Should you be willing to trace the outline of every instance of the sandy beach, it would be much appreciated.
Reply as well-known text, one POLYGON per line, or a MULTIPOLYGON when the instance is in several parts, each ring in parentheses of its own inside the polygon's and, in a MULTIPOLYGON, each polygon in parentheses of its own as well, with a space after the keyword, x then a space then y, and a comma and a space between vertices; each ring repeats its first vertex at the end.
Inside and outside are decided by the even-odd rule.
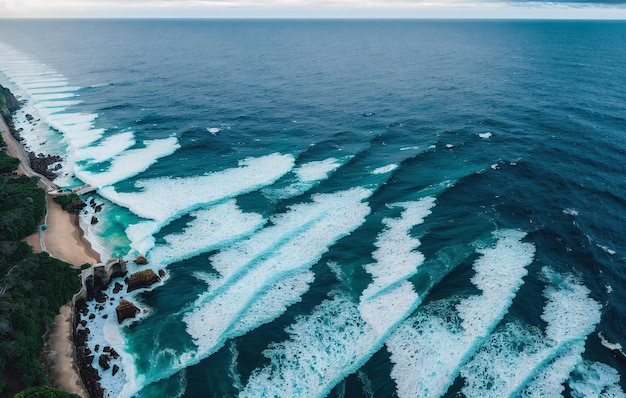
MULTIPOLYGON (((46 198, 47 206, 46 229, 43 233, 43 248, 38 232, 24 239, 34 247, 34 251, 39 252, 45 249, 52 256, 67 262, 78 268, 84 263, 93 264, 100 262, 100 255, 92 249, 90 244, 84 237, 83 233, 78 224, 77 215, 66 212, 47 193, 46 198)), ((59 388, 84 397, 88 397, 79 375, 75 360, 75 349, 72 337, 72 302, 61 308, 60 312, 47 336, 46 345, 42 356, 50 383, 54 387, 59 388)), ((9 154, 21 160, 19 172, 29 176, 37 175, 30 168, 24 151, 20 144, 12 137, 4 120, 0 116, 0 129, 9 154)), ((42 177, 40 185, 47 191, 55 184, 42 177)))
POLYGON ((95 264, 100 262, 100 255, 92 249, 90 244, 84 237, 83 232, 78 225, 77 215, 63 211, 60 205, 55 202, 49 194, 46 198, 48 208, 47 221, 47 228, 44 232, 44 245, 48 252, 54 257, 65 261, 78 267, 84 263, 95 264))

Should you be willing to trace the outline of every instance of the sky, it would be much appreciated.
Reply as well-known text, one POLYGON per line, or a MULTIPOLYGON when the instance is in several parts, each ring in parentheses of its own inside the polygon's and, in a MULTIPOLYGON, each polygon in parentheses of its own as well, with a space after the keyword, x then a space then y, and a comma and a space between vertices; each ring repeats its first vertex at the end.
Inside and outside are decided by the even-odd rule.
POLYGON ((537 18, 560 19, 626 19, 626 0, 553 0, 549 2, 524 0, 308 0, 0 0, 0 18, 537 18))

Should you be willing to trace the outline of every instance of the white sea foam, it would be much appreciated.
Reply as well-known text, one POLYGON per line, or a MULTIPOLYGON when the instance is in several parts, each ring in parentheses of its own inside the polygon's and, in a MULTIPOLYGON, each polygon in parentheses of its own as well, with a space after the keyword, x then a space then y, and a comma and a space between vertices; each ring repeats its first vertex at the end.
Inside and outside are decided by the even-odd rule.
MULTIPOLYGON (((150 252, 148 257, 151 262, 163 266, 192 257, 201 253, 222 248, 236 241, 249 236, 264 225, 266 221, 261 215, 254 213, 245 213, 241 211, 234 200, 230 200, 224 203, 216 205, 208 209, 203 209, 190 213, 195 219, 188 223, 183 232, 164 236, 165 243, 156 247, 150 252)), ((142 231, 144 236, 151 237, 159 228, 159 223, 149 221, 144 223, 154 227, 142 231)), ((148 253, 149 249, 146 244, 141 253, 148 253)))
POLYGON ((130 248, 137 254, 146 255, 155 245, 155 239, 154 235, 161 229, 162 225, 161 223, 153 221, 145 221, 130 225, 124 230, 130 242, 130 248))
POLYGON ((600 248, 610 255, 615 255, 616 253, 616 251, 612 249, 605 245, 596 244, 596 246, 600 248))
POLYGON ((231 361, 229 365, 229 375, 233 382, 233 386, 237 391, 241 391, 243 389, 243 385, 241 380, 241 376, 237 368, 238 362, 239 352, 236 344, 233 340, 229 345, 229 351, 231 355, 231 361))
MULTIPOLYGON (((83 181, 95 187, 103 187, 127 179, 140 173, 146 170, 152 165, 157 162, 159 158, 170 155, 180 148, 176 137, 168 137, 170 138, 148 141, 144 141, 145 148, 140 148, 128 150, 112 158, 110 167, 105 171, 99 173, 85 170, 77 170, 75 175, 83 181)), ((169 198, 166 195, 163 199, 169 198)), ((146 202, 141 204, 145 206, 146 202)))
POLYGON ((264 195, 269 198, 275 200, 291 198, 299 195, 307 191, 326 179, 347 160, 352 156, 348 156, 341 159, 330 158, 320 161, 314 161, 297 166, 293 170, 296 180, 292 182, 286 187, 268 187, 263 190, 264 195))
POLYGON ((471 279, 482 294, 461 299, 455 307, 452 300, 447 300, 431 303, 401 325, 387 341, 387 346, 391 354, 391 359, 394 364, 391 374, 397 385, 398 397, 431 396, 441 396, 454 380, 464 362, 467 361, 508 309, 527 272, 525 267, 533 261, 535 249, 532 244, 520 242, 526 234, 512 230, 507 230, 495 233, 497 240, 495 246, 477 250, 483 255, 474 263, 475 276, 471 279))
MULTIPOLYGON (((279 316, 287 306, 298 301, 313 277, 309 270, 335 241, 347 235, 364 222, 364 218, 369 212, 369 206, 363 202, 372 192, 360 187, 332 194, 322 194, 314 195, 311 202, 294 205, 285 213, 274 216, 271 220, 272 224, 249 238, 225 249, 211 257, 211 265, 220 275, 199 275, 209 286, 208 292, 200 296, 183 318, 188 331, 198 349, 175 357, 167 368, 156 369, 140 383, 146 383, 166 377, 205 358, 223 346, 225 342, 279 316)), ((140 385, 128 383, 124 394, 129 397, 136 392, 140 385)))
MULTIPOLYGON (((361 188, 357 188, 333 194, 315 195, 312 202, 293 206, 288 212, 272 218, 273 225, 212 257, 212 264, 222 277, 215 281, 209 292, 198 300, 193 311, 184 317, 188 332, 198 347, 198 356, 204 357, 218 350, 228 338, 236 337, 233 332, 241 333, 245 330, 232 328, 246 313, 248 308, 269 289, 296 273, 304 271, 318 260, 336 240, 347 235, 361 224, 369 211, 367 204, 363 202, 372 192, 361 188)), ((297 300, 303 292, 301 288, 287 289, 282 289, 280 302, 297 300)), ((270 313, 277 315, 273 307, 269 307, 265 314, 257 312, 255 316, 267 323, 270 313)))
POLYGON ((263 353, 272 363, 262 369, 253 372, 239 397, 325 397, 333 386, 343 379, 349 370, 342 366, 346 364, 353 364, 357 358, 369 357, 373 354, 367 351, 376 346, 376 338, 374 332, 361 317, 356 305, 343 295, 339 295, 333 299, 325 301, 317 307, 310 315, 301 317, 286 330, 292 339, 271 346, 263 353))
POLYGON ((574 216, 578 216, 579 214, 579 212, 577 210, 569 208, 567 208, 563 210, 563 214, 568 215, 574 216))
MULTIPOLYGON (((376 244, 378 248, 373 257, 378 260, 379 269, 370 264, 370 271, 377 276, 372 284, 376 286, 372 291, 385 291, 374 296, 364 294, 367 298, 357 305, 344 296, 340 295, 319 305, 310 316, 301 317, 287 329, 292 339, 276 345, 264 353, 272 360, 271 365, 254 372, 242 396, 294 396, 323 397, 340 381, 363 365, 382 345, 395 326, 409 315, 419 299, 410 282, 398 283, 406 278, 409 273, 402 271, 390 278, 386 277, 405 261, 414 269, 422 262, 422 256, 406 258, 405 253, 412 253, 420 242, 409 237, 408 233, 413 226, 422 222, 434 204, 434 198, 428 197, 416 202, 397 203, 391 206, 405 208, 399 218, 384 219, 387 229, 379 234, 376 244)), ((339 274, 339 267, 335 264, 330 266, 339 274)))
POLYGON ((74 153, 76 160, 88 160, 94 163, 102 162, 113 158, 136 144, 133 133, 129 132, 123 132, 125 133, 116 134, 103 139, 100 144, 93 146, 77 149, 74 153))
POLYGON ((394 164, 389 164, 391 165, 384 166, 377 168, 372 171, 372 174, 385 174, 393 171, 397 169, 398 167, 398 165, 394 164))
POLYGON ((490 132, 485 132, 487 133, 479 133, 478 136, 483 139, 488 139, 494 135, 490 132))
POLYGON ((607 398, 624 398, 626 395, 619 384, 620 378, 619 372, 613 368, 605 364, 598 362, 583 361, 578 364, 568 383, 571 390, 571 394, 573 398, 586 398, 590 397, 607 398))
POLYGON ((45 101, 63 99, 71 98, 79 96, 75 93, 71 92, 60 92, 62 93, 40 94, 31 94, 32 98, 36 101, 45 101))
POLYGON ((544 293, 548 300, 541 318, 547 323, 545 332, 518 322, 511 322, 493 334, 461 372, 467 381, 462 393, 469 397, 489 397, 518 396, 522 393, 527 396, 557 396, 562 390, 562 385, 580 358, 587 335, 591 333, 600 319, 599 305, 587 296, 589 291, 583 286, 569 279, 563 279, 549 270, 545 273, 555 286, 549 286, 544 293))
POLYGON ((240 161, 239 167, 201 176, 184 178, 158 178, 146 180, 141 180, 135 184, 139 190, 135 192, 117 192, 114 187, 105 187, 100 189, 99 193, 104 197, 116 203, 129 209, 136 214, 144 218, 165 221, 173 219, 184 213, 198 208, 202 206, 220 202, 241 194, 250 192, 272 183, 292 169, 294 160, 291 155, 272 154, 257 158, 248 158, 240 161), (210 189, 217 186, 221 189, 210 189))
POLYGON ((564 348, 560 355, 538 372, 529 382, 520 395, 523 397, 532 397, 537 398, 562 396, 564 389, 563 383, 569 378, 569 375, 581 359, 581 354, 585 351, 584 342, 577 342, 564 348))
POLYGON ((435 197, 427 197, 415 202, 405 202, 393 204, 389 207, 400 207, 405 209, 399 218, 386 218, 382 221, 386 226, 385 230, 379 234, 375 243, 376 249, 372 256, 376 262, 365 266, 366 271, 372 275, 373 281, 363 292, 362 300, 373 298, 376 294, 398 282, 407 279, 416 273, 417 268, 424 260, 423 254, 415 250, 420 245, 420 241, 410 236, 410 230, 416 225, 423 223, 425 217, 432 213, 430 209, 435 205, 435 197))
POLYGON ((606 338, 602 332, 598 332, 598 337, 600 338, 601 342, 602 345, 610 350, 622 352, 623 355, 622 348, 623 348, 621 344, 617 343, 612 343, 608 340, 606 338))
POLYGON ((363 318, 374 331, 381 344, 390 333, 396 329, 400 322, 404 321, 414 310, 421 300, 410 282, 406 281, 398 285, 394 285, 391 289, 385 289, 384 293, 379 294, 375 296, 364 300, 359 303, 359 310, 363 318))
POLYGON ((337 158, 329 158, 322 161, 315 161, 303 164, 294 169, 294 172, 301 182, 309 182, 322 180, 327 178, 329 174, 336 170, 342 164, 337 158))
POLYGON ((315 274, 310 270, 306 270, 278 282, 267 290, 252 303, 238 321, 232 328, 231 334, 234 336, 243 335, 249 331, 273 320, 283 314, 288 307, 300 301, 302 295, 308 291, 310 285, 314 280, 315 274))
POLYGON ((61 81, 55 85, 45 84, 45 88, 40 85, 38 87, 33 87, 32 84, 29 88, 30 93, 34 95, 46 94, 67 93, 72 93, 79 90, 79 87, 72 87, 68 86, 65 82, 61 81))

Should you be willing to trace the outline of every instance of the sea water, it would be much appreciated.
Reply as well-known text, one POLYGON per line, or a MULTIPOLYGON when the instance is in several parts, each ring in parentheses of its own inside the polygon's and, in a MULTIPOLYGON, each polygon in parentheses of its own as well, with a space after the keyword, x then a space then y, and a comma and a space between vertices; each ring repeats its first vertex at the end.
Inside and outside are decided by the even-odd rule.
POLYGON ((8 20, 0 26, 0 82, 14 90, 23 104, 13 117, 30 151, 64 157, 57 184, 69 188, 89 184, 98 189, 84 197, 102 205, 98 224, 90 225, 91 209, 80 217, 88 238, 105 258, 147 256, 148 266, 129 265, 131 273, 145 266, 168 275, 150 289, 109 294, 106 304, 90 303, 90 347, 109 345, 119 352, 117 376, 100 368, 106 396, 170 397, 279 396, 285 397, 546 396, 624 396, 626 316, 624 226, 626 222, 626 94, 622 88, 626 67, 626 23, 579 21, 360 21, 221 20, 8 20), (142 309, 137 319, 117 324, 114 309, 122 296, 142 309))

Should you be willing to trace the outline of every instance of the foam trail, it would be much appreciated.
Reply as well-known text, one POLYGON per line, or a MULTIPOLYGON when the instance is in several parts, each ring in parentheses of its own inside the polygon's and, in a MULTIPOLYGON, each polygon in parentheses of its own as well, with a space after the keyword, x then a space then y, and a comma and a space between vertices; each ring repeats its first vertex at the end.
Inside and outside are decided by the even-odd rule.
POLYGON ((435 202, 434 198, 428 197, 416 202, 397 203, 390 206, 405 208, 399 218, 387 218, 382 221, 387 228, 378 235, 376 243, 377 248, 372 257, 379 262, 366 267, 374 277, 369 294, 364 293, 361 304, 357 305, 342 295, 338 295, 331 301, 326 301, 316 308, 310 316, 302 317, 287 329, 292 339, 276 345, 264 353, 271 361, 271 365, 254 372, 241 396, 247 397, 268 396, 291 396, 324 397, 339 382, 362 366, 383 344, 386 337, 396 325, 410 314, 419 299, 411 283, 405 281, 423 261, 423 256, 413 250, 421 243, 409 235, 412 227, 423 222, 435 202))
POLYGON ((253 372, 240 396, 242 398, 251 397, 324 397, 334 385, 344 379, 348 370, 342 365, 355 363, 359 358, 370 356, 371 347, 377 346, 377 337, 373 330, 361 317, 357 306, 347 296, 338 294, 334 299, 325 301, 316 308, 311 315, 301 317, 285 330, 290 334, 291 339, 281 343, 271 345, 263 354, 272 362, 268 366, 253 372))
MULTIPOLYGON (((222 277, 213 284, 208 295, 199 299, 193 311, 185 315, 184 320, 187 325, 187 330, 198 347, 198 355, 207 356, 219 349, 228 338, 237 337, 233 332, 242 333, 242 329, 231 329, 245 314, 254 301, 282 280, 304 271, 318 260, 334 242, 350 233, 364 222, 364 218, 369 212, 369 206, 363 202, 372 192, 361 188, 357 188, 333 194, 315 195, 312 203, 293 206, 290 211, 272 219, 275 225, 265 229, 258 234, 216 255, 212 264, 222 277), (300 227, 304 220, 306 226, 300 227), (310 221, 306 222, 307 215, 310 221)), ((297 300, 304 292, 300 290, 283 289, 283 295, 288 295, 297 300)), ((267 322, 267 317, 263 314, 259 316, 267 322)), ((268 312, 276 313, 272 308, 268 308, 268 312)))
POLYGON ((395 203, 389 207, 401 207, 405 209, 402 213, 400 218, 386 218, 382 221, 387 227, 377 238, 375 245, 378 249, 371 255, 376 262, 365 266, 366 271, 372 275, 373 282, 364 290, 362 300, 373 298, 385 289, 401 281, 406 280, 417 272, 417 265, 423 263, 425 257, 419 252, 414 250, 420 245, 420 241, 411 237, 409 233, 412 227, 423 222, 425 217, 432 213, 430 209, 435 205, 435 197, 428 197, 416 202, 395 203))
POLYGON ((397 169, 398 167, 399 166, 395 164, 391 164, 389 165, 380 167, 372 171, 372 174, 384 174, 389 173, 397 169))
POLYGON ((268 187, 263 190, 264 195, 270 199, 275 200, 288 199, 299 195, 307 191, 317 185, 322 181, 328 178, 333 172, 344 164, 348 160, 353 156, 347 156, 341 159, 330 158, 320 161, 314 161, 300 165, 293 170, 296 180, 291 182, 287 187, 268 187))
POLYGON ((231 355, 231 361, 229 365, 229 375, 233 381, 233 386, 237 391, 241 391, 243 387, 241 380, 241 376, 237 369, 239 353, 236 343, 232 341, 229 346, 229 351, 231 355))
POLYGON ((581 354, 585 351, 584 342, 578 342, 568 346, 562 351, 557 358, 536 374, 526 387, 521 394, 522 397, 533 397, 537 398, 562 396, 564 389, 563 383, 568 379, 571 372, 581 360, 581 354))
MULTIPOLYGON (((95 187, 103 187, 127 179, 140 173, 146 170, 152 165, 157 162, 159 158, 170 155, 180 148, 176 137, 168 137, 170 138, 148 141, 144 141, 145 148, 141 148, 128 150, 114 157, 111 161, 111 165, 106 171, 98 173, 85 170, 76 170, 76 176, 85 182, 95 187)), ((147 205, 143 202, 143 206, 147 205)))
MULTIPOLYGON (((222 248, 233 242, 249 236, 264 225, 266 221, 260 214, 241 212, 234 199, 221 204, 216 205, 208 209, 202 209, 189 214, 196 218, 187 225, 182 233, 171 234, 164 237, 165 243, 154 248, 149 255, 150 261, 163 266, 192 257, 210 250, 222 248)), ((151 228, 147 228, 145 236, 151 236, 156 232, 151 228)), ((144 247, 140 253, 148 253, 149 248, 144 247)), ((158 224, 153 222, 145 222, 149 225, 158 224)))
POLYGON ((546 288, 544 294, 548 300, 541 318, 548 324, 544 333, 537 328, 524 325, 518 322, 511 322, 492 335, 491 339, 480 348, 472 360, 461 371, 467 382, 462 392, 469 397, 514 397, 523 394, 527 396, 553 396, 561 394, 563 382, 567 380, 569 374, 580 360, 586 338, 594 329, 600 318, 600 306, 593 300, 588 297, 589 290, 569 279, 561 279, 549 271, 544 271, 556 285, 546 288))
POLYGON ((211 257, 213 267, 220 275, 209 279, 209 291, 190 306, 183 319, 187 326, 187 331, 196 345, 196 351, 186 352, 175 359, 166 367, 156 369, 137 384, 126 386, 123 396, 133 396, 138 385, 145 385, 168 376, 179 370, 197 363, 223 346, 228 339, 241 335, 282 314, 288 305, 300 300, 301 295, 307 291, 313 275, 309 270, 337 240, 349 234, 364 222, 370 210, 365 201, 373 192, 362 188, 355 188, 335 193, 314 195, 311 202, 294 205, 287 212, 274 216, 271 220, 272 224, 247 239, 225 249, 211 257), (254 304, 259 299, 264 305, 254 304), (279 296, 269 297, 270 292, 279 296))
POLYGON ((88 160, 92 163, 102 162, 115 157, 124 151, 136 144, 133 133, 129 132, 124 132, 126 133, 115 134, 104 139, 99 145, 95 146, 77 149, 74 154, 77 160, 88 160))
POLYGON ((605 364, 597 362, 582 361, 577 366, 573 373, 571 378, 568 383, 571 389, 571 394, 573 398, 585 398, 589 397, 610 398, 624 398, 626 395, 619 384, 620 378, 619 372, 613 368, 605 364))
POLYGON ((315 276, 312 271, 306 270, 280 281, 270 288, 254 301, 233 327, 231 332, 233 336, 243 335, 249 331, 266 323, 268 323, 282 315, 288 307, 300 301, 303 294, 308 291, 310 285, 314 280, 315 276))
POLYGON ((201 176, 184 178, 158 178, 138 181, 135 185, 139 190, 135 192, 117 192, 114 187, 105 187, 100 189, 99 193, 104 197, 130 210, 141 217, 164 222, 175 218, 180 215, 203 206, 219 202, 235 196, 256 190, 272 183, 291 170, 295 159, 290 155, 283 155, 275 153, 257 158, 248 158, 239 162, 239 167, 201 176), (220 187, 219 191, 210 187, 220 187))
POLYGON ((22 53, 9 47, 0 45, 0 49, 9 61, 2 65, 4 73, 22 90, 28 95, 37 113, 44 116, 47 125, 63 134, 63 140, 67 146, 66 152, 70 161, 91 160, 96 163, 110 160, 110 167, 105 171, 96 172, 84 169, 74 164, 72 172, 84 182, 96 187, 107 186, 136 175, 146 170, 160 158, 172 154, 180 147, 175 137, 144 142, 144 148, 128 149, 135 143, 131 133, 124 133, 106 139, 94 148, 86 148, 102 138, 105 130, 93 128, 93 124, 98 115, 81 113, 59 113, 59 109, 66 108, 78 102, 67 100, 78 96, 78 87, 67 86, 67 80, 60 74, 43 65, 36 64, 22 53), (53 108, 57 112, 50 112, 53 108))
POLYGON ((387 346, 391 354, 391 360, 394 364, 391 374, 397 385, 398 397, 413 397, 417 396, 434 397, 443 395, 454 380, 461 367, 470 357, 506 312, 519 288, 523 283, 522 279, 527 273, 526 266, 531 263, 534 257, 535 248, 532 244, 520 242, 526 233, 513 230, 505 230, 494 233, 497 239, 496 246, 477 250, 483 255, 474 263, 475 274, 470 281, 483 293, 462 299, 454 306, 454 299, 443 300, 431 303, 401 325, 387 341, 387 346))

